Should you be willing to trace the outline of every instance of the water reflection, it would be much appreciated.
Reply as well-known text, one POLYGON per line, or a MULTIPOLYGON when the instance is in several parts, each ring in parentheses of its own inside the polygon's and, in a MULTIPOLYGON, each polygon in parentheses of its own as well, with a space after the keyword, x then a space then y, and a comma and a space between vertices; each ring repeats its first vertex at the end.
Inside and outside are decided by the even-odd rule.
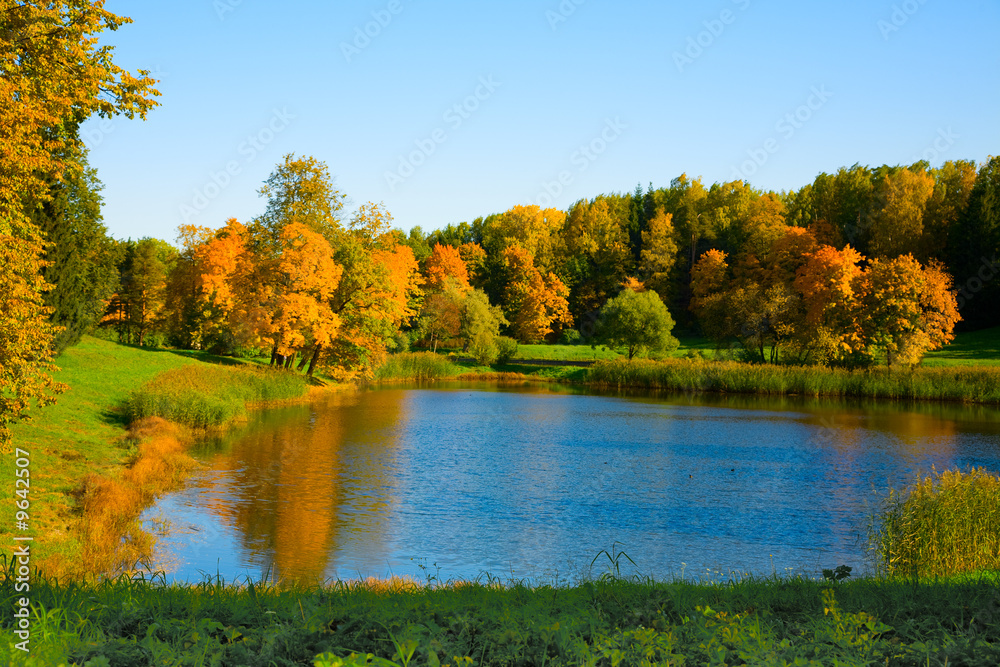
POLYGON ((417 564, 440 567, 444 577, 474 577, 485 571, 499 576, 576 576, 600 551, 619 541, 644 572, 659 577, 729 570, 769 573, 786 569, 812 573, 844 563, 861 570, 864 564, 856 538, 862 528, 868 499, 931 468, 978 465, 1000 471, 1000 419, 994 411, 930 404, 917 407, 799 400, 617 394, 593 395, 543 387, 516 388, 463 385, 446 388, 398 388, 335 395, 316 404, 262 413, 245 430, 206 445, 200 454, 207 467, 184 491, 165 497, 148 515, 163 514, 177 529, 163 544, 176 560, 175 577, 198 580, 200 572, 258 576, 267 571, 281 578, 307 580, 365 575, 418 574, 417 564))

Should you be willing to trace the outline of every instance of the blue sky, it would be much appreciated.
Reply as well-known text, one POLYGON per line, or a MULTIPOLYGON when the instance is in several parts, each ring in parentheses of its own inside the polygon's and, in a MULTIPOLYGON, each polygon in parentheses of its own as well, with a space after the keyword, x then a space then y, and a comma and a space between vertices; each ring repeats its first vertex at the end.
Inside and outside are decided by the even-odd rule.
POLYGON ((648 185, 665 186, 682 172, 710 183, 744 178, 761 190, 797 189, 822 172, 853 164, 905 164, 924 157, 936 166, 949 159, 983 160, 1000 152, 1000 5, 997 0, 938 0, 807 2, 728 0, 695 3, 582 0, 480 2, 389 0, 327 3, 309 0, 179 0, 169 3, 108 0, 106 8, 135 21, 101 40, 116 46, 115 59, 122 67, 152 69, 160 79, 161 105, 146 120, 87 121, 83 134, 104 187, 104 221, 115 238, 152 236, 173 242, 182 222, 217 227, 231 216, 246 221, 264 210, 257 190, 286 152, 325 160, 352 209, 368 201, 384 202, 401 229, 419 225, 426 231, 531 202, 565 209, 578 199, 648 185))

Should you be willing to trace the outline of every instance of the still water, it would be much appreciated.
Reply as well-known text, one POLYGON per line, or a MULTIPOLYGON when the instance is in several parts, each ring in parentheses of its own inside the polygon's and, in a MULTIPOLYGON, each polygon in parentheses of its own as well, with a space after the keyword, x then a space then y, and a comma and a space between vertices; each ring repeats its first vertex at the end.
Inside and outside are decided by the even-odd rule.
POLYGON ((220 574, 228 581, 266 575, 303 580, 399 575, 446 580, 490 575, 546 583, 568 583, 609 570, 603 551, 625 550, 637 567, 620 558, 621 572, 665 577, 722 578, 734 573, 819 575, 821 570, 845 564, 863 572, 867 569, 862 542, 866 514, 890 486, 899 487, 933 468, 981 466, 1000 472, 1000 412, 935 404, 897 405, 713 397, 581 394, 562 388, 536 387, 509 389, 473 384, 427 388, 391 388, 333 395, 313 404, 266 411, 223 439, 204 443, 196 454, 205 466, 179 491, 165 496, 143 515, 149 526, 162 529, 158 567, 175 580, 197 581, 220 574))

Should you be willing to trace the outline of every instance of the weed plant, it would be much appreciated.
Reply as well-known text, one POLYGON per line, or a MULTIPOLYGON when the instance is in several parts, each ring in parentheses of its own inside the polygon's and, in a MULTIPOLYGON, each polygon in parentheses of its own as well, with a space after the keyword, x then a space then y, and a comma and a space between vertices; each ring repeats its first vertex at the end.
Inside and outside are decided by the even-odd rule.
POLYGON ((876 566, 880 572, 890 576, 949 576, 965 572, 988 571, 1000 572, 1000 478, 981 468, 972 468, 969 472, 953 471, 934 472, 901 492, 892 490, 877 516, 870 522, 869 538, 876 566))
POLYGON ((412 381, 433 380, 451 378, 461 373, 462 369, 443 356, 430 352, 409 352, 390 355, 384 364, 375 372, 374 377, 376 381, 412 381))
POLYGON ((672 359, 662 361, 640 360, 620 360, 600 361, 590 368, 586 378, 587 384, 619 388, 639 388, 730 393, 848 397, 864 397, 900 400, 948 400, 1000 404, 1000 368, 958 367, 893 371, 884 369, 853 371, 812 366, 782 366, 742 363, 733 361, 711 362, 672 359))
POLYGON ((307 384, 306 378, 291 372, 261 367, 200 364, 166 372, 130 394, 125 402, 123 411, 126 422, 133 422, 146 417, 159 417, 194 428, 219 426, 245 416, 248 406, 297 398, 304 394, 307 384))

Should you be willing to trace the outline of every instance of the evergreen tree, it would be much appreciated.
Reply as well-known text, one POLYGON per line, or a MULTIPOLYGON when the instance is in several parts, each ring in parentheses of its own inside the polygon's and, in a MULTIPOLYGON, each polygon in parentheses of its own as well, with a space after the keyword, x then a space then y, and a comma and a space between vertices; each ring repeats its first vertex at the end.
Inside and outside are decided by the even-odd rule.
POLYGON ((103 186, 86 160, 86 148, 68 149, 74 154, 63 158, 74 167, 65 170, 61 179, 50 179, 50 198, 27 211, 32 221, 45 235, 47 243, 43 276, 53 287, 44 296, 46 305, 52 308, 51 322, 62 329, 54 337, 53 346, 57 354, 80 341, 82 336, 94 328, 104 311, 106 301, 114 291, 118 277, 116 244, 109 238, 101 216, 102 199, 99 193, 103 186))

